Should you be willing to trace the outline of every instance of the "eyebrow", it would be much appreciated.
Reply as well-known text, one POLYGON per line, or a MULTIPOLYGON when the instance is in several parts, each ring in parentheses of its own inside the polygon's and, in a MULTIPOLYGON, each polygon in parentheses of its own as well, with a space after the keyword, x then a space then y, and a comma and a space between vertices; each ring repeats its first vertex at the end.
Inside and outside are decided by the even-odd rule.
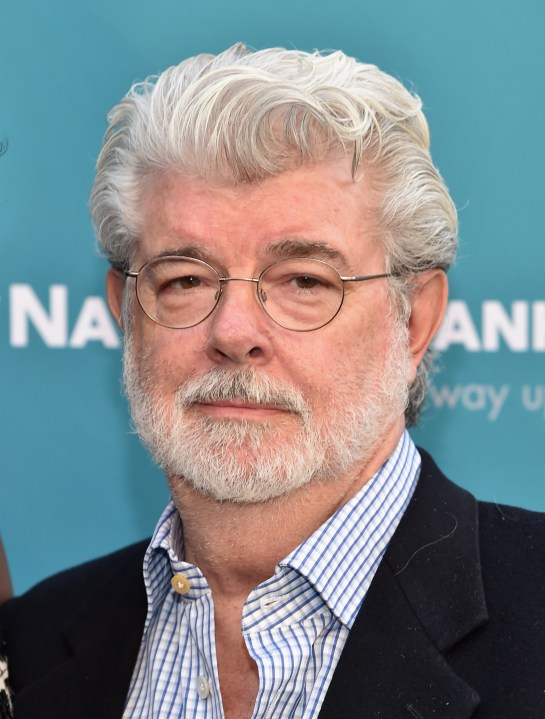
MULTIPOLYGON (((265 254, 275 259, 310 258, 334 262, 339 270, 347 269, 349 265, 347 258, 342 252, 321 241, 297 238, 285 238, 279 241, 269 243, 265 248, 265 254)), ((168 256, 187 257, 209 263, 215 260, 209 246, 194 243, 165 249, 151 259, 157 259, 168 256)))
POLYGON ((299 238, 287 238, 278 242, 270 243, 266 248, 267 253, 279 259, 298 258, 310 258, 333 261, 338 265, 344 267, 348 267, 348 261, 344 254, 340 251, 321 241, 301 239, 299 238))
POLYGON ((168 256, 185 257, 196 259, 206 262, 210 262, 210 252, 203 246, 195 244, 179 246, 178 247, 165 249, 151 259, 157 259, 168 256))

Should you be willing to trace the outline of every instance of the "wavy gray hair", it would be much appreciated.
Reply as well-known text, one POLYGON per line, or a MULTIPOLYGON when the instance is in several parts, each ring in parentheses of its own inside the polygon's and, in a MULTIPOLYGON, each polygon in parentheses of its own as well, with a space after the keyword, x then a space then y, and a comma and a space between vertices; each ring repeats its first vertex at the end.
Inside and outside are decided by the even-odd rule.
MULTIPOLYGON (((160 74, 133 85, 126 97, 111 110, 89 203, 99 242, 113 267, 128 268, 134 255, 140 231, 139 205, 146 188, 159 171, 174 171, 211 181, 232 184, 253 183, 295 167, 323 160, 344 151, 352 156, 352 176, 355 182, 363 170, 372 169, 371 178, 380 200, 374 210, 385 251, 386 271, 402 275, 390 282, 393 307, 407 320, 412 290, 411 276, 430 268, 448 269, 454 260, 457 243, 457 213, 442 178, 431 160, 429 132, 420 99, 395 79, 374 66, 358 62, 340 52, 321 54, 275 48, 252 52, 239 43, 216 56, 203 54, 186 60, 160 74)), ((421 363, 410 393, 406 414, 407 425, 415 424, 425 397, 428 375, 434 360, 430 349, 421 363)))

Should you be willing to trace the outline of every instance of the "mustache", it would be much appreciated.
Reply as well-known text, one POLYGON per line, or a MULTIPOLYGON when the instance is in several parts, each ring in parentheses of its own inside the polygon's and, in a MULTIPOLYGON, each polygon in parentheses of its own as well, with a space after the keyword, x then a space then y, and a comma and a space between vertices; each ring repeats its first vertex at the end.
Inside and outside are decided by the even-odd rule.
POLYGON ((222 368, 216 368, 205 374, 186 381, 178 390, 176 394, 176 400, 179 406, 186 408, 194 404, 205 404, 220 401, 241 401, 259 405, 273 406, 285 411, 306 416, 310 415, 310 408, 301 392, 288 383, 275 379, 248 368, 233 370, 222 368))

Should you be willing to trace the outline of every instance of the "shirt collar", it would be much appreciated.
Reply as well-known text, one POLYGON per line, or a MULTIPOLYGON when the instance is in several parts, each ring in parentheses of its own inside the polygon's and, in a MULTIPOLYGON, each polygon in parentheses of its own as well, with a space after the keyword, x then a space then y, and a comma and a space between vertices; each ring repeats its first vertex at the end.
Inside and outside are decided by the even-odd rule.
POLYGON ((421 459, 407 431, 405 431, 393 453, 385 463, 354 497, 341 507, 307 539, 279 563, 279 567, 289 567, 306 578, 341 622, 350 628, 358 612, 377 567, 414 491, 420 471, 421 459))
POLYGON ((172 562, 180 562, 183 558, 183 534, 182 525, 176 508, 171 498, 162 514, 157 524, 149 546, 148 551, 161 549, 165 551, 172 562))

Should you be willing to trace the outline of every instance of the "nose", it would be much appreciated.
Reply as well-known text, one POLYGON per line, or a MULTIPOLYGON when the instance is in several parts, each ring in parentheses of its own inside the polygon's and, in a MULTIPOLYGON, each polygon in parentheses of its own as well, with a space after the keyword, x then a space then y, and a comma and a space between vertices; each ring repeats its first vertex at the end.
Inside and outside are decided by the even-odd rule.
POLYGON ((257 281, 252 278, 228 278, 222 281, 222 294, 219 303, 211 317, 209 334, 207 342, 207 355, 215 362, 222 365, 234 364, 239 365, 250 364, 254 366, 266 364, 272 355, 272 341, 273 323, 263 310, 258 301, 256 293, 257 281))

